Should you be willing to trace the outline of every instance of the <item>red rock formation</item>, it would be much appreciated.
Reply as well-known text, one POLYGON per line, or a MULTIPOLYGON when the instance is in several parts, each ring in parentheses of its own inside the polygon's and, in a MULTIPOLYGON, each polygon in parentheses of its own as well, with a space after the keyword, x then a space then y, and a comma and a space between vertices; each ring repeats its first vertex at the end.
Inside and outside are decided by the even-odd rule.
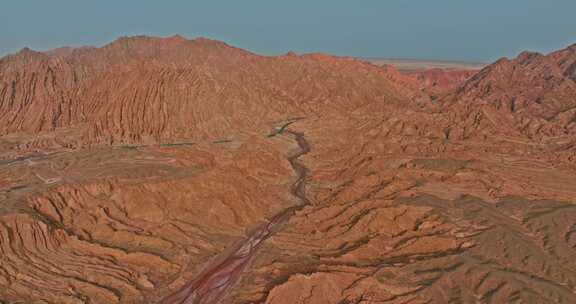
POLYGON ((233 129, 268 128, 269 122, 288 116, 318 116, 330 113, 345 113, 377 100, 381 102, 400 102, 408 92, 383 77, 387 73, 374 66, 349 59, 324 55, 288 56, 276 58, 258 56, 216 41, 206 39, 186 40, 178 36, 165 39, 142 37, 120 39, 102 48, 91 48, 65 52, 64 56, 50 56, 26 51, 3 60, 1 105, 6 118, 2 120, 2 133, 18 131, 35 132, 73 125, 83 128, 86 141, 127 142, 156 141, 178 137, 193 138, 219 137, 233 129), (24 70, 12 66, 10 62, 27 63, 24 70), (52 72, 63 75, 51 81, 52 72), (34 116, 28 116, 27 112, 34 112, 34 116))
POLYGON ((0 61, 0 134, 22 131, 35 132, 47 130, 53 130, 57 127, 70 126, 76 114, 72 113, 73 91, 76 81, 72 67, 62 60, 52 59, 47 55, 26 49, 24 49, 18 53, 4 58, 0 61))
POLYGON ((473 104, 473 106, 462 105, 473 110, 482 108, 484 112, 484 119, 491 120, 495 128, 503 127, 505 132, 516 132, 532 138, 566 136, 572 134, 576 131, 576 101, 574 97, 576 93, 576 84, 571 71, 576 55, 573 46, 567 49, 547 55, 525 52, 515 59, 502 59, 483 70, 464 84, 448 100, 463 104, 473 104))
POLYGON ((525 53, 513 60, 502 59, 466 80, 469 72, 426 71, 412 76, 352 59, 319 54, 264 57, 207 39, 188 40, 178 36, 168 38, 126 37, 101 48, 66 49, 42 53, 25 50, 0 61, 0 303, 176 303, 184 299, 205 303, 501 303, 576 303, 576 219, 575 52, 574 46, 548 55, 525 53))
POLYGON ((420 84, 421 88, 429 92, 436 98, 445 93, 450 92, 459 86, 478 72, 477 70, 448 70, 436 68, 437 69, 430 69, 422 71, 409 72, 407 74, 415 78, 420 84))
POLYGON ((553 53, 549 55, 563 71, 565 76, 574 80, 576 80, 576 44, 575 44, 567 48, 553 53))

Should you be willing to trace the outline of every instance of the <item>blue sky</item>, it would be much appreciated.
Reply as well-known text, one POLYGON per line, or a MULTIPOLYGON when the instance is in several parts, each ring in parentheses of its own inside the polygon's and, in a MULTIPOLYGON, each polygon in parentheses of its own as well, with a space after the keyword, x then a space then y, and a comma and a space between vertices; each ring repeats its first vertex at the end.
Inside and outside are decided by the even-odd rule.
POLYGON ((140 34, 166 36, 178 33, 191 38, 201 36, 218 39, 260 54, 280 54, 291 50, 299 53, 320 51, 340 55, 403 58, 449 59, 476 61, 490 61, 503 56, 513 56, 525 49, 546 52, 576 43, 576 0, 368 0, 358 1, 330 0, 293 0, 289 1, 261 0, 197 1, 107 0, 89 1, 67 0, 10 0, 3 3, 0 12, 0 55, 26 47, 42 50, 63 46, 102 45, 120 36, 140 34))

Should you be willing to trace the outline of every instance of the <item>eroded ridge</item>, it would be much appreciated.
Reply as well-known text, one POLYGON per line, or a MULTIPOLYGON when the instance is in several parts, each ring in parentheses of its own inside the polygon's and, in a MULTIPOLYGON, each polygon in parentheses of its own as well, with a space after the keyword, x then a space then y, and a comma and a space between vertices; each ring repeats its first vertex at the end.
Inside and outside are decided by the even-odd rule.
POLYGON ((188 265, 201 265, 246 235, 244 231, 294 204, 295 199, 286 190, 286 183, 295 175, 282 149, 272 146, 277 143, 258 137, 248 141, 223 144, 206 143, 190 146, 105 147, 73 151, 0 165, 0 303, 57 303, 68 304, 91 303, 156 303, 174 291, 175 279, 186 282, 192 274, 186 271, 188 265), (59 180, 48 184, 37 176, 59 180), (266 163, 266 168, 251 164, 266 163))
POLYGON ((291 121, 276 129, 269 137, 273 137, 280 134, 287 134, 292 137, 298 145, 299 150, 292 154, 287 158, 297 175, 297 181, 291 185, 291 193, 299 199, 299 204, 282 211, 256 230, 247 238, 221 254, 199 275, 177 292, 162 300, 160 304, 208 304, 219 303, 234 284, 239 280, 243 270, 249 263, 261 244, 278 230, 278 226, 288 221, 296 212, 309 204, 305 189, 305 184, 308 173, 308 169, 297 159, 310 151, 310 146, 303 133, 299 133, 287 130, 286 127, 295 121, 291 121))
POLYGON ((576 303, 576 45, 547 55, 524 53, 516 59, 498 61, 472 76, 431 72, 420 75, 405 75, 394 69, 322 54, 269 57, 253 54, 218 42, 200 39, 134 37, 121 39, 102 48, 80 49, 60 55, 27 51, 0 59, 0 303, 65 304, 123 304, 158 303, 165 299, 179 303, 264 304, 387 303, 576 303), (298 118, 292 118, 268 137, 261 136, 274 120, 306 116, 295 129, 286 128, 298 118))
MULTIPOLYGON (((306 164, 310 171, 307 187, 311 203, 289 220, 282 230, 270 237, 259 249, 243 279, 228 296, 225 303, 308 304, 335 303, 342 304, 363 303, 574 303, 576 275, 574 265, 575 249, 574 184, 569 177, 574 174, 534 158, 526 147, 500 153, 470 150, 455 154, 453 142, 444 142, 444 147, 436 150, 436 142, 424 144, 421 137, 412 137, 414 129, 394 116, 388 122, 370 121, 364 118, 344 124, 334 123, 312 124, 309 119, 299 125, 315 148, 306 157, 306 164), (359 126, 357 130, 350 130, 350 125, 359 126)), ((503 143, 495 148, 502 149, 506 147, 503 143)))

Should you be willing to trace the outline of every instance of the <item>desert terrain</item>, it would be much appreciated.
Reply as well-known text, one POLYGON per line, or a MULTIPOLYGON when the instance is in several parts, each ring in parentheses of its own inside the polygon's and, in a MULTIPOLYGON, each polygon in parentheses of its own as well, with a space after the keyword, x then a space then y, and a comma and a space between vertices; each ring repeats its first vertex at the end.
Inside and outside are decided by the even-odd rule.
POLYGON ((364 57, 360 57, 359 60, 369 62, 376 65, 390 65, 395 67, 402 72, 414 72, 432 69, 451 70, 479 70, 485 67, 488 64, 479 62, 456 61, 432 59, 406 59, 384 58, 364 57))
POLYGON ((0 59, 0 303, 66 304, 123 303, 264 303, 268 304, 469 303, 576 303, 576 44, 549 54, 528 52, 484 66, 429 66, 410 69, 324 54, 261 56, 215 40, 200 38, 135 36, 121 38, 102 47, 89 47, 42 52, 26 49, 0 59))

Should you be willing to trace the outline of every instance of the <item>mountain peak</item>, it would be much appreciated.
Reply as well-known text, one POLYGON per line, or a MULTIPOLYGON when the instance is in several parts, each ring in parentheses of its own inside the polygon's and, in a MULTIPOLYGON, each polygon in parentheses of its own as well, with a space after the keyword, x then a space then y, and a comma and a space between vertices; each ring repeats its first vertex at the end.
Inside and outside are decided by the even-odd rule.
POLYGON ((179 34, 175 34, 175 35, 170 36, 166 38, 165 39, 176 42, 184 42, 189 40, 185 37, 179 34))
POLYGON ((33 50, 32 49, 28 47, 25 47, 16 53, 16 55, 21 56, 43 56, 43 53, 33 50))
POLYGON ((0 59, 0 60, 5 62, 24 63, 28 63, 32 61, 39 60, 46 58, 46 55, 40 52, 33 50, 28 47, 25 47, 20 50, 14 54, 8 55, 0 59))
POLYGON ((137 49, 144 48, 173 48, 190 45, 203 46, 223 46, 232 47, 225 43, 214 39, 199 37, 193 39, 189 39, 183 36, 177 34, 166 37, 158 37, 141 35, 137 36, 130 36, 122 37, 105 46, 105 47, 110 47, 133 48, 137 49))
POLYGON ((525 51, 521 53, 520 53, 517 58, 517 61, 521 63, 528 63, 535 59, 544 57, 545 56, 540 53, 531 51, 525 51))

